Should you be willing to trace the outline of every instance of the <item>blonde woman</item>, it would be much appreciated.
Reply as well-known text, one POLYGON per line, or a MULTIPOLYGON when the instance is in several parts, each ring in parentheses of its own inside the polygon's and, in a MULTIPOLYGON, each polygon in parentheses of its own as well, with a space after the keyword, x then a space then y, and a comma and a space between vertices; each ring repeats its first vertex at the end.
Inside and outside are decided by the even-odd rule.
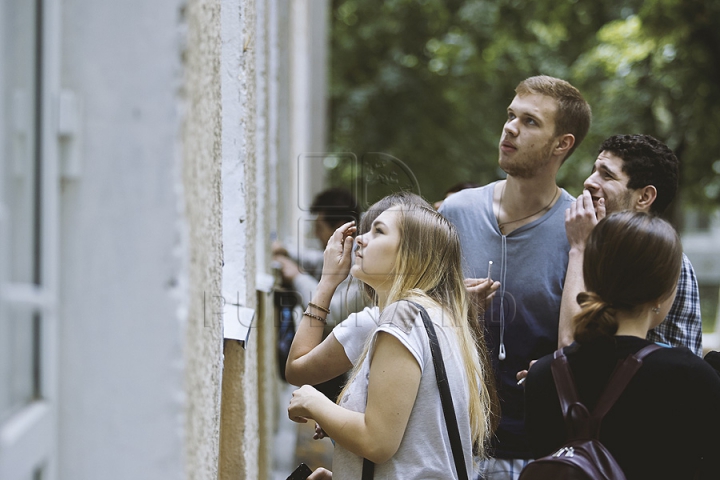
MULTIPOLYGON (((456 231, 443 217, 430 208, 419 206, 396 206, 385 211, 373 222, 371 230, 357 239, 357 257, 351 271, 352 275, 374 289, 381 314, 378 326, 367 345, 336 405, 307 384, 294 393, 288 411, 291 419, 300 422, 314 419, 337 444, 332 467, 336 478, 360 478, 364 458, 375 464, 374 478, 458 478, 437 384, 429 340, 418 309, 410 300, 425 307, 434 326, 442 353, 461 440, 465 471, 472 472, 473 447, 482 455, 495 424, 495 393, 482 339, 475 336, 469 322, 475 319, 466 296, 460 261, 460 247, 456 231)), ((331 278, 348 274, 351 262, 353 223, 339 227, 330 240, 325 253, 323 278, 303 320, 320 326, 333 289, 323 287, 335 283, 331 278)), ((317 471, 312 478, 322 478, 317 471)))

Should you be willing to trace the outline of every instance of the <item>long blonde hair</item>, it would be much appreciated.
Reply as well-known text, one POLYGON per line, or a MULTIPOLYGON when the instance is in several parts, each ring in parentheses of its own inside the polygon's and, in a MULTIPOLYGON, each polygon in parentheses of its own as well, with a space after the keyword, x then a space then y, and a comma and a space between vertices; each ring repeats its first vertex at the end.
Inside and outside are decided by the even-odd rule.
MULTIPOLYGON (((436 307, 441 309, 455 329, 469 389, 469 413, 472 437, 476 453, 482 456, 499 419, 498 404, 494 380, 483 336, 480 332, 472 303, 468 301, 463 280, 459 237, 454 226, 432 208, 421 205, 401 204, 398 210, 400 238, 398 252, 393 270, 393 282, 388 294, 387 305, 398 301, 411 299, 426 307, 436 307)), ((356 364, 349 381, 339 396, 338 401, 344 396, 349 385, 354 381, 369 350, 369 341, 363 354, 356 364)))

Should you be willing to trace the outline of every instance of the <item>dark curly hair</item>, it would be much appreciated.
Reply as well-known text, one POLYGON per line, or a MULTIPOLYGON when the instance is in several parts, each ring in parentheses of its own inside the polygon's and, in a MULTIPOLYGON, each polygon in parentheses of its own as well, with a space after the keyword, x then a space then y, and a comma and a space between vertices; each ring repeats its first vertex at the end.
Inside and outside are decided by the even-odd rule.
POLYGON ((653 213, 662 214, 673 200, 678 189, 679 169, 679 161, 671 149, 663 143, 649 135, 615 135, 604 141, 600 147, 598 153, 605 151, 620 157, 623 161, 623 170, 629 177, 627 188, 635 190, 650 185, 654 186, 657 191, 657 196, 650 209, 653 213))

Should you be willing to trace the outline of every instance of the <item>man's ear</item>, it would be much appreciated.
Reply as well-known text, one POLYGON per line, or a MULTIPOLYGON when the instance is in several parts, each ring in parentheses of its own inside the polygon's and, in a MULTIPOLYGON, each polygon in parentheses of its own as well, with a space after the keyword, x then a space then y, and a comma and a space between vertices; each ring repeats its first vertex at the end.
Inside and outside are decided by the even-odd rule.
POLYGON ((553 154, 559 156, 566 158, 569 151, 575 144, 575 139, 574 135, 568 133, 558 137, 556 145, 553 154))
POLYGON ((651 185, 648 185, 644 187, 635 191, 637 195, 635 203, 635 210, 640 211, 649 212, 653 203, 657 197, 657 190, 655 186, 651 185))

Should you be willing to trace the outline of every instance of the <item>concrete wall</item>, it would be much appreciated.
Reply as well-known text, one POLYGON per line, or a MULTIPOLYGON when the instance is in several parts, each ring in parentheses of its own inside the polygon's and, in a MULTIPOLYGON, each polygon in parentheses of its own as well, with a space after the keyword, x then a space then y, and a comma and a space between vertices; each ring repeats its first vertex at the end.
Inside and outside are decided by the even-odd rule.
POLYGON ((324 103, 324 55, 312 54, 323 34, 327 2, 276 0, 129 0, 111 3, 88 0, 62 0, 61 87, 75 94, 80 103, 78 135, 72 140, 79 153, 73 174, 61 180, 60 231, 57 479, 64 480, 266 478, 270 477, 270 445, 276 410, 277 367, 275 361, 275 328, 270 294, 256 291, 256 277, 267 285, 270 241, 282 231, 288 236, 298 228, 298 194, 314 176, 298 177, 297 157, 304 152, 322 150, 324 103), (246 349, 235 341, 222 341, 222 302, 236 301, 257 311, 246 349), (293 58, 291 46, 302 45, 293 58))
POLYGON ((222 291, 222 226, 223 220, 222 193, 222 133, 223 129, 221 81, 221 5, 219 0, 191 0, 186 7, 187 29, 187 45, 185 53, 184 125, 181 141, 183 169, 184 204, 189 236, 188 326, 186 335, 185 372, 186 412, 185 450, 187 470, 186 479, 215 479, 218 475, 218 466, 220 423, 220 397, 222 377, 222 321, 220 300, 222 291))
MULTIPOLYGON (((201 382, 209 405, 185 397, 185 329, 191 307, 192 326, 187 331, 219 345, 217 330, 195 327, 203 315, 198 306, 200 292, 213 286, 201 285, 205 264, 218 264, 217 240, 197 239, 200 228, 194 228, 192 269, 189 265, 188 243, 180 169, 180 153, 183 23, 183 2, 175 0, 100 2, 89 0, 62 1, 62 56, 61 87, 76 92, 83 105, 80 118, 82 135, 80 176, 62 183, 60 230, 61 241, 59 327, 59 479, 160 479, 183 478, 186 470, 184 457, 186 405, 205 411, 209 420, 217 409, 209 379, 201 382), (209 253, 200 248, 200 241, 211 244, 209 253), (189 283, 194 288, 192 298, 188 293, 189 283)), ((209 217, 203 235, 211 238, 220 221, 209 217)), ((206 367, 206 373, 218 377, 219 365, 206 367)), ((206 364, 214 359, 205 352, 196 354, 206 364)), ((196 150, 207 158, 205 145, 198 141, 196 150)))
MULTIPOLYGON (((223 296, 228 303, 236 303, 248 308, 257 309, 255 290, 255 271, 256 187, 256 70, 256 18, 254 1, 239 2, 232 0, 223 0, 222 5, 222 134, 223 226, 224 259, 223 296)), ((257 356, 258 346, 257 329, 253 328, 244 349, 238 341, 225 340, 220 447, 220 479, 258 478, 258 434, 259 430, 257 356)))

